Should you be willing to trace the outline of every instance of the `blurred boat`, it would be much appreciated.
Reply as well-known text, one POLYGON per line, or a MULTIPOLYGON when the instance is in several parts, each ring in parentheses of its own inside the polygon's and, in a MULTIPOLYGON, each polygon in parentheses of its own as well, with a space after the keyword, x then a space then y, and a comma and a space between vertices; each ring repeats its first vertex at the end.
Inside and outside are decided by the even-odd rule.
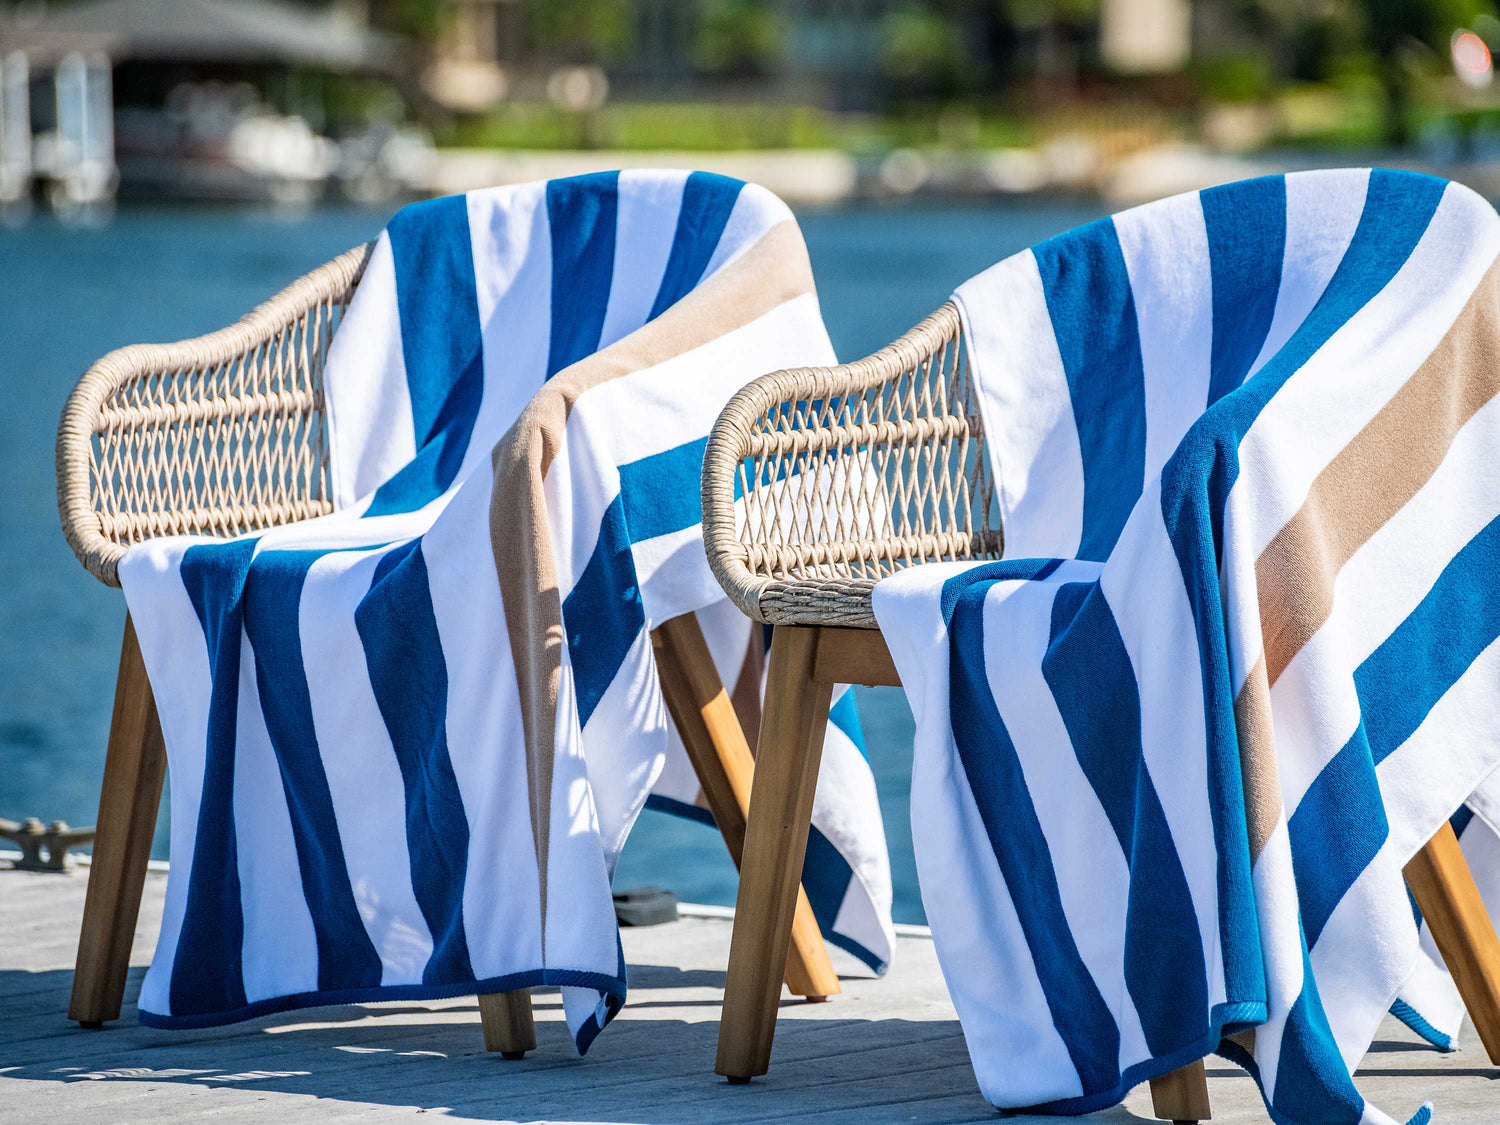
POLYGON ((36 184, 59 211, 102 203, 116 195, 152 198, 304 204, 333 193, 368 202, 413 191, 429 174, 433 156, 430 136, 416 127, 364 122, 333 136, 322 126, 324 78, 391 80, 400 70, 400 41, 362 25, 341 8, 319 11, 275 0, 91 0, 26 20, 0 15, 0 203, 28 198, 36 184))

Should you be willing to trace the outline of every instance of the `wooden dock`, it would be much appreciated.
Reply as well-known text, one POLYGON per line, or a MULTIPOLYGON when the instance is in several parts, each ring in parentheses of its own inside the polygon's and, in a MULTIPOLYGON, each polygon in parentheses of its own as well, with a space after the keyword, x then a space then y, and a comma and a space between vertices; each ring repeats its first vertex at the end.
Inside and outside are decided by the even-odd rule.
MULTIPOLYGON (((317 1008, 196 1032, 158 1032, 136 1024, 134 1000, 157 930, 166 876, 154 871, 148 880, 123 1018, 105 1031, 83 1031, 64 1019, 87 873, 85 868, 64 876, 0 870, 0 1122, 169 1122, 211 1115, 221 1121, 388 1120, 426 1113, 460 1121, 724 1122, 797 1118, 832 1122, 997 1120, 976 1087, 962 1037, 928 938, 904 936, 890 976, 876 981, 852 960, 835 953, 845 993, 822 1005, 785 1000, 770 1074, 746 1087, 731 1087, 712 1073, 730 926, 725 919, 689 917, 672 924, 622 932, 630 973, 630 1001, 584 1059, 578 1058, 563 1026, 557 993, 536 993, 539 1050, 514 1064, 483 1052, 475 999, 317 1008)), ((1358 1079, 1362 1091, 1391 1114, 1410 1115, 1424 1098, 1435 1103, 1437 1125, 1500 1122, 1500 1077, 1467 1029, 1461 1053, 1439 1054, 1389 1018, 1358 1079)), ((1209 1084, 1217 1124, 1265 1123, 1268 1119, 1251 1081, 1227 1063, 1211 1059, 1209 1084)), ((1148 1092, 1140 1087, 1120 1106, 1085 1120, 1116 1123, 1151 1120, 1148 1092)))

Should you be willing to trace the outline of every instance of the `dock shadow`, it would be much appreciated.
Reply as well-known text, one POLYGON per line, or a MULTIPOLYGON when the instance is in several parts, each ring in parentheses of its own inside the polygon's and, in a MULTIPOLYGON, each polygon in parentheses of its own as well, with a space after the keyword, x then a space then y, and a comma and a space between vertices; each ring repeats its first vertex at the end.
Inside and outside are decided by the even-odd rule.
MULTIPOLYGON (((243 1090, 250 1095, 293 1094, 364 1106, 416 1109, 464 1121, 542 1120, 685 1122, 802 1118, 849 1121, 940 1112, 943 1119, 991 1122, 996 1117, 977 1089, 957 1020, 783 1018, 769 1075, 741 1088, 713 1075, 719 1020, 658 1017, 616 1020, 580 1059, 562 1023, 549 1019, 538 1023, 538 1049, 517 1063, 484 1052, 473 1001, 305 1009, 216 1029, 169 1033, 138 1025, 133 1004, 144 970, 132 970, 122 1019, 103 1031, 84 1031, 64 1018, 72 972, 0 972, 0 1080, 58 1086, 123 1083, 243 1090)), ((633 964, 628 1011, 673 1010, 684 1003, 674 997, 652 997, 655 990, 713 985, 722 973, 633 964)), ((1125 1125, 1145 1121, 1118 1106, 1089 1120, 1125 1125)), ((537 991, 537 1010, 557 1006, 557 994, 537 991)))

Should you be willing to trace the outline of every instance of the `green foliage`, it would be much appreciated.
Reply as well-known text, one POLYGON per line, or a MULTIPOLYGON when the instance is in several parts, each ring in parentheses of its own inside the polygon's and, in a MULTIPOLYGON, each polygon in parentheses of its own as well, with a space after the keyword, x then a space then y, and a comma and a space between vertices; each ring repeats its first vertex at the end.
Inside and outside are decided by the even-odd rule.
MULTIPOLYGON (((430 43, 438 38, 445 26, 450 15, 450 5, 444 0, 370 0, 370 19, 375 26, 419 42, 430 43)), ((315 0, 323 7, 329 0, 315 0)))
POLYGON ((909 4, 889 13, 880 21, 878 67, 889 81, 886 91, 887 103, 896 106, 913 102, 929 105, 973 92, 983 74, 983 69, 971 55, 968 43, 955 21, 939 5, 909 4))
POLYGON ((1398 49, 1404 39, 1413 39, 1435 50, 1446 53, 1450 35, 1456 28, 1469 26, 1477 15, 1494 12, 1493 5, 1482 0, 1357 0, 1365 18, 1369 43, 1379 55, 1388 56, 1398 49))
POLYGON ((1262 54, 1257 52, 1205 57, 1194 61, 1191 68, 1199 89, 1205 97, 1215 102, 1237 103, 1263 100, 1273 89, 1273 77, 1269 60, 1262 54))
POLYGON ((760 75, 772 71, 780 60, 784 49, 786 30, 782 16, 763 0, 704 0, 701 6, 694 46, 695 63, 708 72, 747 75, 760 75))
POLYGON ((910 80, 948 76, 963 62, 964 46, 955 26, 945 15, 929 7, 912 5, 890 13, 881 22, 881 66, 886 74, 899 79, 910 80))
POLYGON ((544 52, 572 62, 598 63, 617 57, 629 49, 633 42, 634 26, 632 8, 628 0, 545 0, 530 5, 532 31, 538 45, 544 52))
POLYGON ((1014 27, 1024 30, 1035 30, 1050 26, 1069 26, 1078 27, 1091 24, 1098 19, 1100 0, 997 0, 997 5, 1007 21, 1014 27))
MULTIPOLYGON (((597 147, 627 150, 730 151, 775 148, 836 148, 840 138, 832 115, 810 107, 760 104, 664 104, 612 103, 601 108, 590 124, 590 142, 597 147)), ((580 147, 584 140, 578 117, 541 104, 511 103, 488 114, 460 121, 441 141, 446 144, 468 147, 543 149, 580 147)))

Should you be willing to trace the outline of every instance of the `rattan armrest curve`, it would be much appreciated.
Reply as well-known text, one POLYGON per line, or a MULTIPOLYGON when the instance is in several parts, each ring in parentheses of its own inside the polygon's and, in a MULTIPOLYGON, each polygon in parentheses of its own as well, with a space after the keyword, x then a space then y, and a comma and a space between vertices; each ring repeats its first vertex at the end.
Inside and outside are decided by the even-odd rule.
POLYGON ((159 534, 195 532, 221 535, 231 528, 286 523, 331 511, 328 499, 308 494, 279 496, 274 502, 246 495, 195 496, 151 494, 150 472, 121 485, 131 501, 130 510, 150 510, 152 527, 120 509, 118 498, 100 495, 94 441, 104 432, 148 428, 164 436, 228 419, 254 418, 263 423, 260 434, 279 421, 321 414, 322 394, 313 366, 321 363, 326 339, 311 353, 303 339, 295 354, 274 356, 278 385, 269 391, 252 385, 243 392, 210 398, 172 397, 163 378, 153 389, 149 380, 178 373, 210 372, 241 364, 258 350, 294 332, 304 319, 322 312, 317 328, 331 327, 348 302, 363 273, 373 242, 350 250, 295 281, 235 323, 201 337, 165 344, 137 344, 114 350, 94 363, 70 393, 60 417, 56 445, 58 505, 64 535, 82 565, 105 585, 118 586, 117 566, 128 544, 159 534), (133 387, 138 401, 117 401, 133 387))
MULTIPOLYGON (((892 526, 873 534, 848 533, 813 544, 768 541, 753 548, 743 541, 736 523, 735 481, 747 459, 759 466, 766 457, 859 456, 856 451, 881 446, 943 448, 945 455, 959 442, 982 444, 982 425, 969 395, 932 394, 937 381, 950 391, 968 378, 960 369, 961 325, 957 306, 949 301, 891 344, 864 359, 831 367, 788 369, 767 374, 746 385, 728 402, 712 429, 705 451, 701 491, 705 547, 712 572, 733 602, 754 620, 775 624, 824 624, 874 628, 869 598, 877 579, 869 574, 871 559, 884 559, 886 572, 905 564, 940 557, 999 556, 999 526, 971 526, 948 511, 939 511, 923 526, 892 526), (791 404, 816 404, 850 400, 904 380, 906 411, 846 411, 835 421, 813 407, 805 407, 800 418, 820 420, 797 428, 768 426, 768 415, 791 404)), ((883 467, 897 477, 917 472, 891 460, 883 467)))

